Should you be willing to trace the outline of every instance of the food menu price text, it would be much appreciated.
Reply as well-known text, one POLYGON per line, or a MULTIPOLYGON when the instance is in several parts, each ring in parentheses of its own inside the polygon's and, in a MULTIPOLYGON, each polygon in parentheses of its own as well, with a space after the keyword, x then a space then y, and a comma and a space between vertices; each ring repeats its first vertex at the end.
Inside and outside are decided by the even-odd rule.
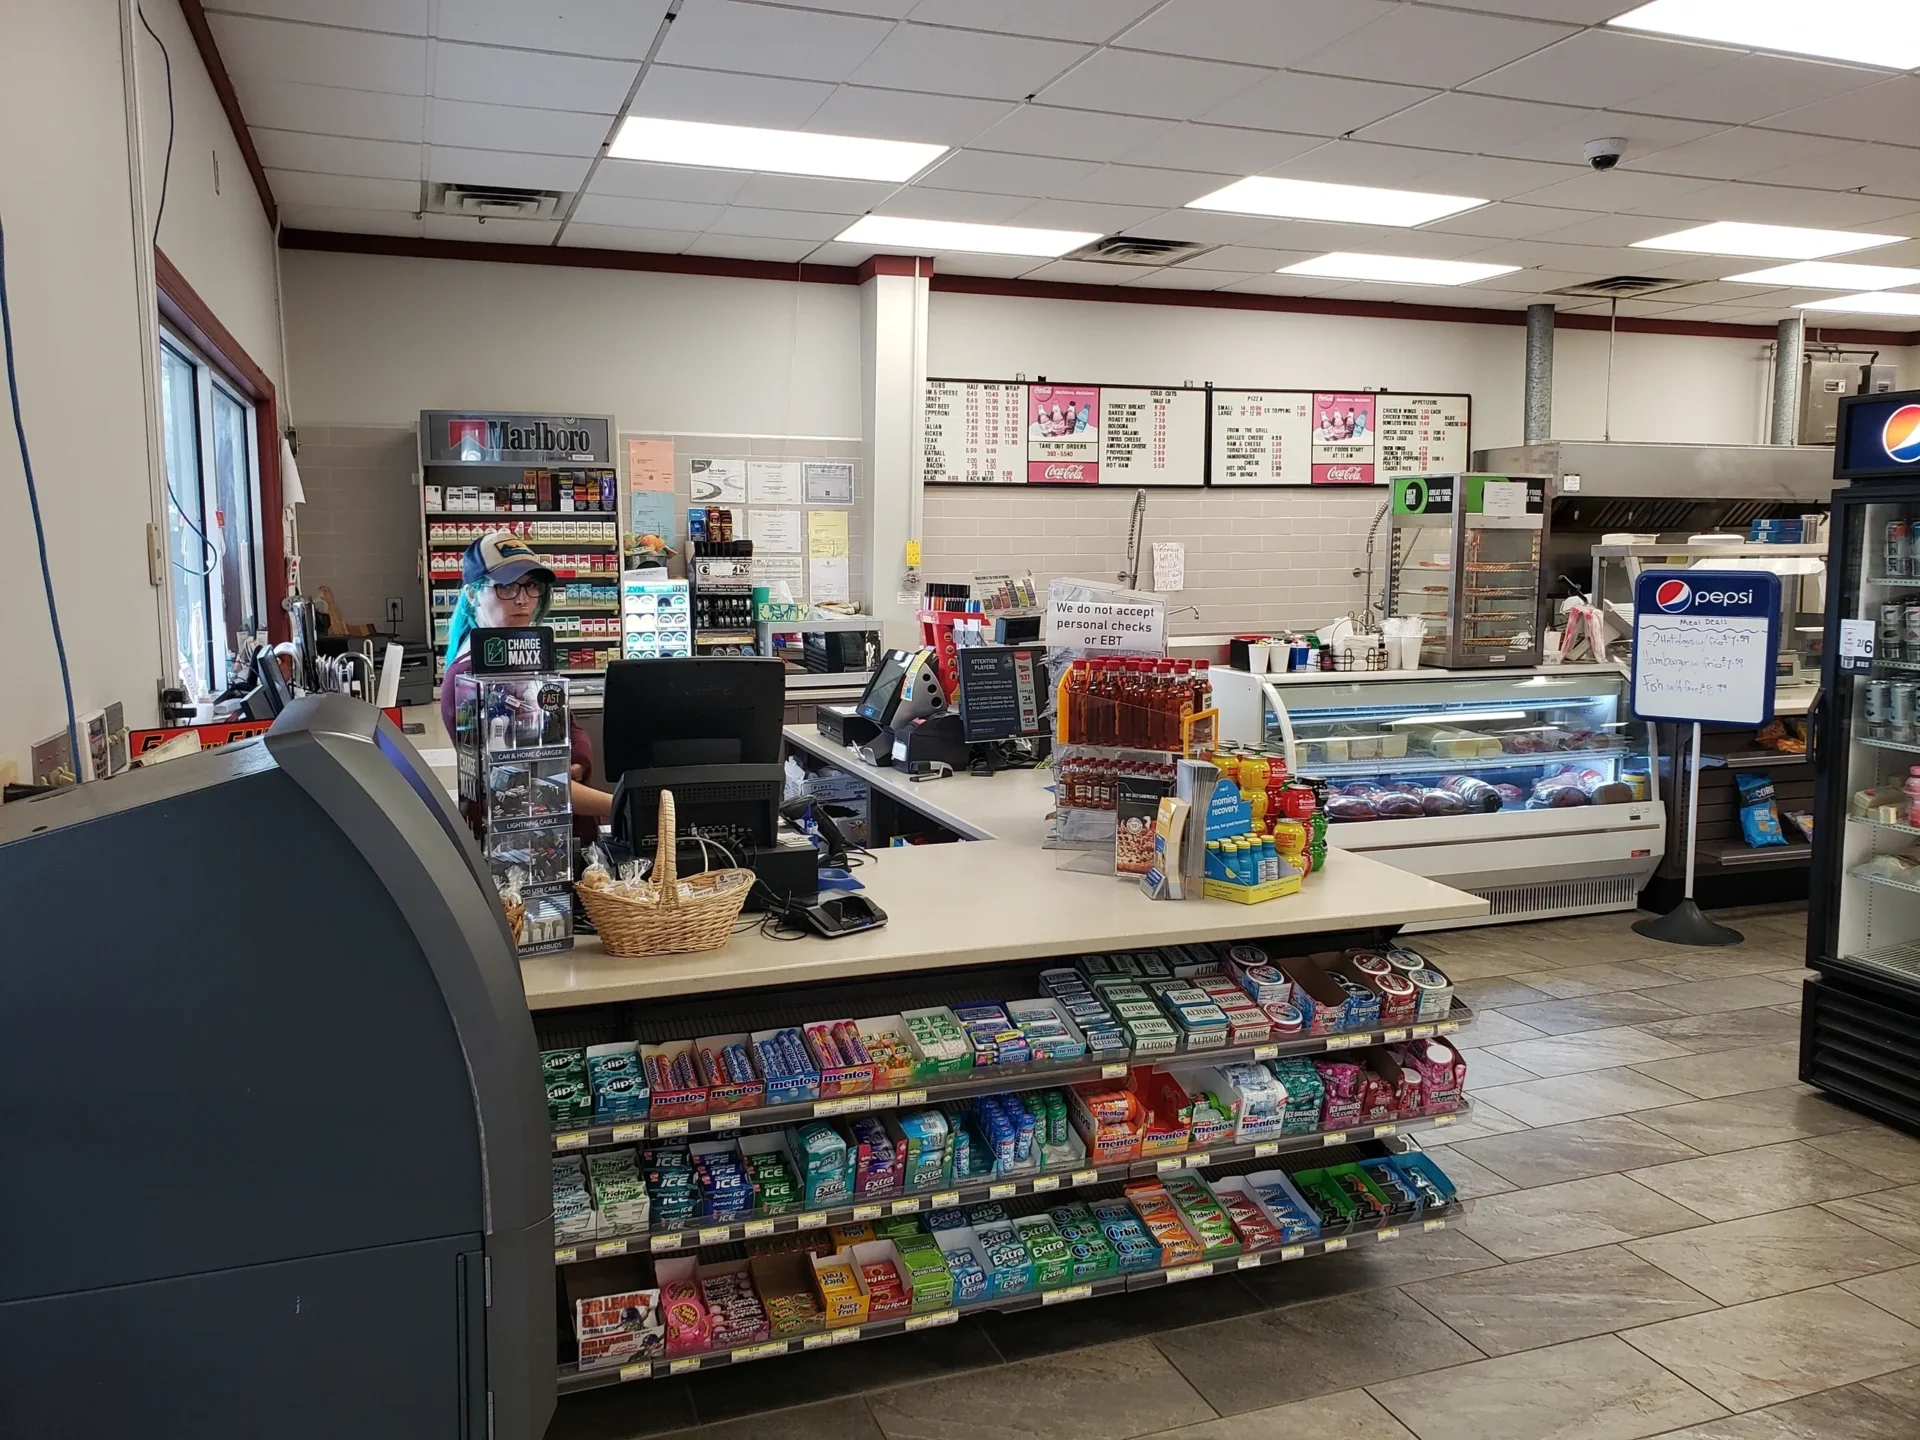
POLYGON ((1204 450, 1205 400, 1204 391, 1172 388, 1135 389, 1106 387, 1100 392, 1104 421, 1101 462, 1101 483, 1202 485, 1204 479, 1204 450))
POLYGON ((1026 479, 1027 447, 1025 416, 1027 386, 1017 383, 930 380, 927 384, 923 447, 925 480, 934 483, 1018 483, 1026 479))
POLYGON ((1382 395, 1378 397, 1379 468, 1386 478, 1410 474, 1459 473, 1469 466, 1469 400, 1462 396, 1382 395))

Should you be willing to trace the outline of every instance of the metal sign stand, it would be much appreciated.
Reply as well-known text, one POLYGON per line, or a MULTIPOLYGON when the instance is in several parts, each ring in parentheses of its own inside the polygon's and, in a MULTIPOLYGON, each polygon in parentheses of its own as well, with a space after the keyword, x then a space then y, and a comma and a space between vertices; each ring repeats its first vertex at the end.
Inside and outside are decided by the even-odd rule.
POLYGON ((1686 835, 1686 860, 1683 898, 1679 905, 1664 915, 1637 921, 1631 927, 1636 933, 1668 943, 1698 946, 1722 946, 1743 943, 1744 937, 1741 932, 1715 922, 1700 909, 1694 897, 1701 738, 1701 724, 1696 720, 1692 725, 1686 835))

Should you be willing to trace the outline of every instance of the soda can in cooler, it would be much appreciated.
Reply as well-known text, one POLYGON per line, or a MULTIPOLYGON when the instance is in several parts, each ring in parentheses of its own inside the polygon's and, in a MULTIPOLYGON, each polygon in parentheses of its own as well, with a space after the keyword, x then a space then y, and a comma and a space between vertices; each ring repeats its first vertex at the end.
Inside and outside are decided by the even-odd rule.
POLYGON ((1889 683, 1888 738, 1905 741, 1913 741, 1915 733, 1916 685, 1912 682, 1898 681, 1889 683))
POLYGON ((1911 575, 1912 554, 1909 522, 1904 519, 1888 521, 1885 528, 1884 558, 1885 574, 1894 577, 1911 575))
POLYGON ((1883 660, 1899 660, 1903 654, 1905 628, 1904 607, 1899 601, 1880 605, 1875 652, 1876 657, 1883 660))
POLYGON ((1883 680, 1870 680, 1864 683, 1863 718, 1867 734, 1874 738, 1888 738, 1891 721, 1891 709, 1892 703, 1890 682, 1883 680))

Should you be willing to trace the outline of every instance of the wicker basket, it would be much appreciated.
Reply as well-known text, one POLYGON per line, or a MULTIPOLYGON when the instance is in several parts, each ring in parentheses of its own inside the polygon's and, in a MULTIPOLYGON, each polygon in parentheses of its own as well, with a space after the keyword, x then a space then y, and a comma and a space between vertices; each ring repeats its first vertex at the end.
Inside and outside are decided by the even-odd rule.
POLYGON ((501 895, 500 900, 508 927, 516 947, 522 943, 525 910, 524 902, 501 895))
POLYGON ((671 792, 662 790, 659 801, 657 846, 651 878, 633 893, 615 890, 599 870, 577 883, 576 892, 599 934, 604 953, 620 957, 701 952, 725 946, 755 878, 751 870, 731 869, 699 873, 685 882, 694 893, 681 898, 675 864, 675 807, 671 792))

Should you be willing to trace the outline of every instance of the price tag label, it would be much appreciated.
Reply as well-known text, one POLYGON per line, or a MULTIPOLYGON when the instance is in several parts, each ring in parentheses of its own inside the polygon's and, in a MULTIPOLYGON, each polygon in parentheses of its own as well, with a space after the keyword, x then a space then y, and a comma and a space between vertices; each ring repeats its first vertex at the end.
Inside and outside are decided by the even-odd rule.
POLYGON ((996 1200, 1009 1198, 1017 1194, 1018 1186, 1012 1183, 1002 1183, 989 1186, 988 1196, 989 1200, 996 1200))
POLYGON ((797 1216, 796 1229, 814 1229, 824 1227, 828 1219, 824 1212, 807 1212, 797 1216))
POLYGON ((1253 1158, 1265 1158, 1279 1154, 1279 1143, 1270 1141, 1255 1144, 1252 1151, 1253 1158))
POLYGON ((1256 1061, 1262 1061, 1277 1058, 1279 1054, 1279 1044, 1264 1044, 1253 1047, 1252 1058, 1256 1061))
POLYGON ((1089 1298, 1093 1293, 1091 1284, 1080 1284, 1042 1292, 1041 1301, 1043 1306, 1089 1298))
POLYGON ((1425 1231, 1430 1232, 1446 1228, 1448 1221, 1444 1218, 1433 1218, 1425 1221, 1423 1227, 1425 1231))
POLYGON ((628 1251, 628 1242, 624 1239, 615 1239, 597 1243, 595 1250, 595 1258, 605 1258, 625 1255, 628 1251))
POLYGON ((1399 1227, 1386 1227, 1376 1232, 1377 1242, 1386 1242, 1398 1238, 1401 1233, 1399 1227))
POLYGON ((1199 1262, 1169 1269, 1165 1273, 1166 1282, 1171 1284, 1210 1276, 1213 1272, 1212 1262, 1199 1262))
POLYGON ((1425 1026, 1416 1025, 1410 1028, 1410 1034, 1413 1039, 1430 1038, 1434 1033, 1434 1029, 1431 1025, 1425 1026))
POLYGON ((1397 1133, 1397 1124, 1390 1123, 1373 1126, 1373 1137, 1378 1138, 1392 1135, 1397 1133))
POLYGON ((1282 1246, 1280 1253, 1281 1261, 1289 1261, 1303 1258, 1305 1254, 1305 1247, 1301 1245, 1282 1246))
POLYGON ((1100 1178, 1098 1172, 1094 1170, 1079 1170, 1072 1173, 1071 1178, 1071 1184, 1075 1187, 1089 1186, 1099 1183, 1100 1178))
POLYGON ((644 1138, 647 1127, 642 1123, 630 1123, 612 1126, 610 1139, 615 1143, 637 1141, 644 1138))
POLYGON ((856 1095, 815 1102, 813 1114, 817 1117, 831 1116, 849 1113, 865 1112, 870 1109, 870 1096, 856 1095))
POLYGON ((1165 1174, 1180 1170, 1186 1162, 1184 1157, 1174 1156, 1159 1159, 1156 1166, 1157 1173, 1165 1174))
POLYGON ((559 1150, 565 1150, 583 1148, 588 1144, 589 1136, 587 1131, 578 1131, 559 1134, 554 1135, 554 1149, 559 1150))
POLYGON ((683 1119, 677 1120, 663 1120, 656 1123, 656 1132, 659 1137, 666 1138, 684 1136, 689 1133, 689 1122, 683 1119))
POLYGON ((709 1129, 715 1132, 739 1130, 743 1118, 737 1113, 724 1113, 711 1116, 709 1120, 709 1129))
POLYGON ((900 1102, 898 1096, 892 1092, 878 1092, 868 1097, 870 1109, 876 1110, 897 1108, 900 1102))
POLYGON ((884 1212, 884 1207, 876 1204, 856 1205, 852 1210, 852 1219, 857 1222, 880 1218, 884 1212))
POLYGON ((642 1362, 623 1365, 619 1371, 619 1378, 622 1383, 652 1378, 652 1371, 651 1364, 642 1362))
POLYGON ((825 1348, 834 1343, 834 1336, 832 1332, 820 1332, 805 1336, 802 1341, 803 1352, 825 1348))
POLYGON ((951 1324, 958 1320, 958 1311, 949 1309, 942 1311, 908 1317, 904 1324, 904 1331, 911 1332, 951 1324))
POLYGON ((1056 1175, 1043 1175, 1035 1178, 1032 1184, 1032 1191, 1037 1194, 1059 1190, 1061 1182, 1060 1177, 1056 1175))
POLYGON ((701 1357, 688 1357, 670 1360, 668 1370, 669 1375, 677 1375, 700 1370, 702 1362, 701 1357))
POLYGON ((894 1202, 891 1207, 891 1213, 895 1215, 903 1215, 917 1212, 921 1207, 921 1201, 915 1197, 894 1202))
POLYGON ((1349 1241, 1344 1237, 1335 1237, 1325 1241, 1323 1247, 1323 1253, 1334 1253, 1346 1249, 1349 1241))
POLYGON ((677 1232, 673 1233, 658 1234, 651 1237, 650 1248, 652 1252, 657 1253, 676 1250, 682 1247, 683 1235, 677 1232))
POLYGON ((710 1227, 704 1227, 698 1231, 698 1243, 703 1246, 725 1243, 732 1238, 731 1226, 721 1225, 710 1227))
POLYGON ((902 1107, 920 1105, 926 1103, 928 1092, 923 1088, 902 1090, 897 1092, 897 1106, 902 1107))
POLYGON ((1123 1079, 1127 1075, 1128 1066, 1124 1063, 1109 1063, 1102 1065, 1101 1078, 1105 1080, 1123 1079))
POLYGON ((1459 1022, 1451 1021, 1436 1023, 1435 1030, 1437 1034, 1447 1034, 1456 1031, 1460 1028, 1459 1022))
POLYGON ((948 1191, 934 1194, 929 1201, 930 1206, 935 1209, 950 1208, 958 1205, 960 1197, 958 1191, 948 1191))
POLYGON ((555 1265, 563 1265, 575 1263, 577 1259, 577 1250, 571 1246, 564 1248, 556 1248, 555 1253, 555 1265))
POLYGON ((750 1239, 758 1238, 774 1234, 774 1222, 770 1220, 746 1222, 743 1226, 743 1238, 750 1239))
POLYGON ((1346 1132, 1327 1132, 1322 1136, 1323 1146, 1329 1147, 1347 1144, 1348 1136, 1346 1132))
POLYGON ((1325 1047, 1328 1051, 1343 1050, 1362 1047, 1370 1042, 1371 1037, 1365 1034, 1351 1034, 1330 1036, 1325 1038, 1325 1047))
POLYGON ((1201 1168, 1211 1163, 1211 1156, 1209 1152, 1195 1152, 1186 1157, 1186 1162, 1190 1168, 1201 1168))
POLYGON ((1264 1258, 1260 1253, 1239 1256, 1236 1269, 1243 1270, 1257 1268, 1262 1265, 1264 1258))
POLYGON ((736 1363, 740 1363, 787 1354, 787 1343, 783 1341, 770 1341, 754 1345, 734 1349, 731 1353, 731 1359, 736 1363))
POLYGON ((861 1336, 861 1327, 856 1325, 837 1328, 828 1332, 833 1344, 838 1345, 859 1340, 861 1336))
POLYGON ((1408 1038, 1408 1031, 1402 1028, 1381 1031, 1380 1040, 1385 1043, 1393 1043, 1403 1041, 1408 1038))
POLYGON ((1841 673, 1870 673, 1877 627, 1875 620, 1844 619, 1840 620, 1839 669, 1841 673))
POLYGON ((1457 1115, 1449 1113, 1432 1117, 1432 1124, 1437 1127, 1443 1127, 1455 1124, 1458 1119, 1457 1115))

